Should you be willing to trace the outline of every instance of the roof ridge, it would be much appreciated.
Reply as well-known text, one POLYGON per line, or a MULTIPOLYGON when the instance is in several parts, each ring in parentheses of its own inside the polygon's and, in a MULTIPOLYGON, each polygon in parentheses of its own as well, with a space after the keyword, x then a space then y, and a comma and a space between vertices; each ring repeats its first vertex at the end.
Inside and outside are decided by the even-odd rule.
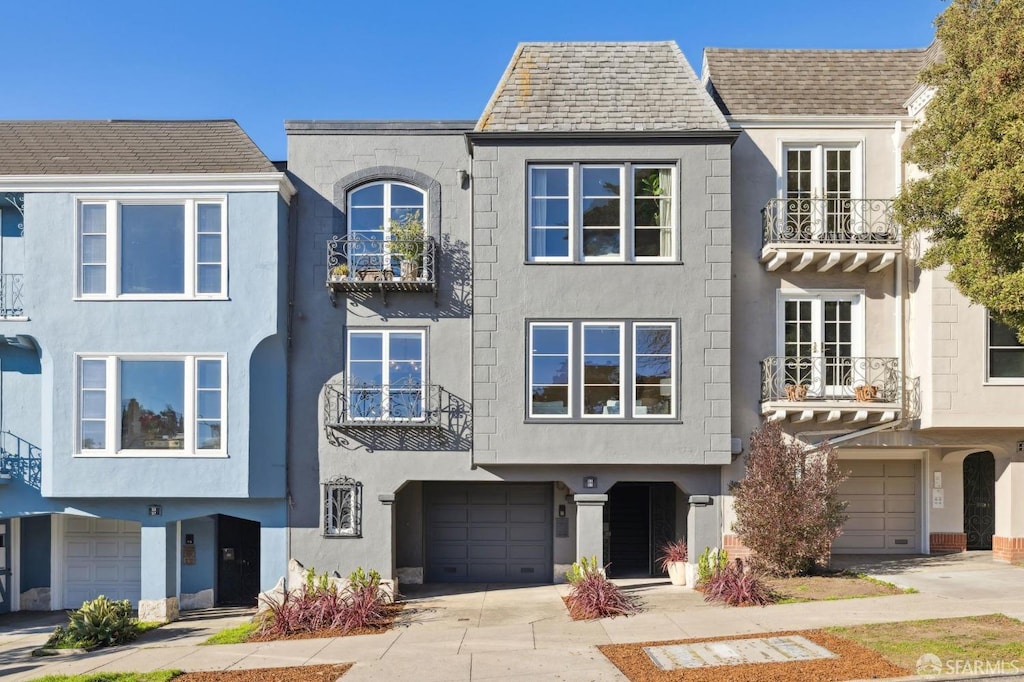
POLYGON ((773 48, 714 47, 705 47, 703 52, 727 52, 768 53, 849 53, 855 54, 878 53, 897 53, 924 52, 928 50, 930 46, 924 47, 892 48, 773 48))

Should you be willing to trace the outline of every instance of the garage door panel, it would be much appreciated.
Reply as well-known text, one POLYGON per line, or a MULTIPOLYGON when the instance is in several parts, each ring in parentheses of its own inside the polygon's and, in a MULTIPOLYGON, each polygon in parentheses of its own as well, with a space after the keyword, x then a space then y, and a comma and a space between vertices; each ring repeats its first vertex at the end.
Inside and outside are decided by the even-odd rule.
POLYGON ((913 517, 902 517, 890 516, 886 519, 885 530, 902 531, 913 531, 917 529, 917 520, 913 517))
POLYGON ((843 528, 843 533, 833 544, 833 553, 910 553, 918 551, 918 532, 921 527, 920 519, 919 476, 920 463, 915 460, 861 460, 843 460, 841 464, 843 469, 851 472, 851 476, 840 488, 841 498, 847 501, 848 519, 843 528))
POLYGON ((474 541, 490 541, 505 542, 508 538, 508 529, 504 526, 470 526, 469 531, 470 539, 474 541))
POLYGON ((507 508, 504 506, 471 506, 469 513, 469 523, 505 523, 508 518, 507 508))
POLYGON ((427 523, 426 580, 431 581, 462 582, 529 582, 550 581, 552 568, 551 555, 551 486, 547 484, 448 484, 436 483, 424 485, 424 501, 427 523), (448 526, 438 523, 438 507, 461 511, 465 522, 448 526), (466 501, 463 505, 440 505, 438 500, 450 500, 460 496, 466 501), (442 533, 448 537, 450 541, 440 542, 442 533), (457 539, 455 529, 459 529, 464 534, 457 539))
POLYGON ((117 534, 125 531, 117 519, 95 519, 93 522, 93 527, 92 532, 95 534, 102 534, 104 533, 117 534))
POLYGON ((889 498, 885 500, 885 508, 887 512, 892 513, 915 514, 917 511, 917 500, 914 498, 889 498))
POLYGON ((884 517, 879 516, 861 517, 857 516, 849 519, 844 527, 844 532, 851 531, 861 531, 870 530, 877 531, 884 530, 886 526, 886 521, 884 517))
POLYGON ((497 545, 487 544, 489 545, 474 544, 470 546, 470 560, 483 560, 487 559, 504 560, 508 558, 508 548, 505 544, 497 545))
POLYGON ((509 520, 513 523, 544 523, 547 517, 547 511, 546 507, 540 506, 524 507, 511 507, 509 510, 509 520))
POLYGON ((141 558, 141 542, 127 541, 124 544, 123 556, 127 558, 141 558))
POLYGON ((121 555, 122 545, 115 540, 97 540, 94 545, 96 558, 116 558, 121 555))
POLYGON ((468 509, 464 507, 446 507, 432 507, 429 517, 432 522, 441 523, 466 523, 468 520, 468 509))
POLYGON ((95 568, 95 579, 99 581, 116 582, 120 581, 122 578, 122 573, 117 565, 97 565, 95 568))
POLYGON ((69 540, 66 545, 66 549, 65 556, 69 558, 85 558, 90 556, 91 546, 88 542, 82 542, 69 540))

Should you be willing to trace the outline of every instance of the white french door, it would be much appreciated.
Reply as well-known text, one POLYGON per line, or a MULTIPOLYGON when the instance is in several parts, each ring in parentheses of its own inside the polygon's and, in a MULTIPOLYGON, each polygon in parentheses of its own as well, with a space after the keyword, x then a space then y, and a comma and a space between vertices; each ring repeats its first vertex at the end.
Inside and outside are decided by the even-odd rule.
POLYGON ((861 372, 864 337, 860 294, 795 294, 784 296, 781 301, 781 309, 779 348, 782 359, 782 384, 806 385, 808 397, 832 399, 850 397, 861 372))
POLYGON ((857 231, 856 218, 853 201, 861 196, 861 173, 859 147, 852 145, 819 145, 787 146, 784 153, 785 164, 781 189, 782 196, 786 201, 786 224, 788 233, 799 240, 845 242, 857 231))

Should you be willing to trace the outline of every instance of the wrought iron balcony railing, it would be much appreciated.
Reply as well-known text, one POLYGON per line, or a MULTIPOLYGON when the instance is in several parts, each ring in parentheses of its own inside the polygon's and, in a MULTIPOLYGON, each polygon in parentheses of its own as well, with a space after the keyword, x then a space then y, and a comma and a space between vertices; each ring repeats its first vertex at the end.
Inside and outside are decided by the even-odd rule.
POLYGON ((900 232, 894 220, 891 200, 875 199, 823 198, 791 199, 776 198, 770 199, 762 210, 763 226, 763 244, 784 243, 799 245, 805 244, 860 245, 868 244, 881 245, 897 245, 900 240, 900 232))
POLYGON ((2 273, 0 277, 0 319, 20 318, 25 316, 23 300, 23 274, 2 273))
POLYGON ((353 427, 381 427, 440 428, 442 421, 442 396, 446 393, 440 385, 429 384, 363 385, 336 382, 326 384, 325 391, 324 410, 325 424, 334 428, 353 427))
POLYGON ((376 240, 357 234, 343 237, 334 237, 327 242, 327 286, 331 290, 333 303, 335 292, 379 291, 386 295, 390 291, 434 291, 436 297, 437 257, 437 243, 433 237, 413 240, 376 240))
POLYGON ((37 490, 41 488, 41 449, 9 431, 1 431, 0 436, 0 481, 5 482, 13 480, 18 480, 37 490))
POLYGON ((843 401, 897 403, 901 400, 902 382, 897 358, 887 357, 773 356, 761 361, 761 402, 776 401, 843 401))

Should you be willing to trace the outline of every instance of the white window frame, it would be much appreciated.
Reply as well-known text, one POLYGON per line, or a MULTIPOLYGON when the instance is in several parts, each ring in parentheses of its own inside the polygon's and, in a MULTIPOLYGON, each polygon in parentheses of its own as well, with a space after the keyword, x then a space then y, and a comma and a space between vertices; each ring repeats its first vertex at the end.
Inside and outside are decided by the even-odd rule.
MULTIPOLYGON (((596 321, 580 322, 579 371, 579 387, 581 399, 581 419, 624 419, 626 412, 625 407, 626 377, 625 369, 626 341, 625 322, 613 321, 602 322, 596 321), (586 380, 586 330, 591 327, 617 327, 619 334, 618 363, 620 378, 618 400, 619 411, 615 413, 589 413, 585 410, 586 380)), ((570 362, 572 354, 572 346, 570 342, 570 362)))
POLYGON ((679 255, 680 193, 678 164, 673 162, 627 162, 527 163, 527 214, 526 261, 532 263, 668 263, 678 262, 679 255), (618 254, 610 256, 585 256, 582 250, 584 244, 582 174, 584 168, 613 168, 619 170, 620 182, 620 211, 619 215, 620 249, 618 254), (671 171, 670 216, 671 245, 669 256, 635 256, 634 169, 667 169, 671 171), (567 256, 533 256, 534 233, 533 224, 533 169, 566 169, 569 176, 569 243, 567 256))
POLYGON ((227 355, 222 353, 120 353, 110 354, 88 353, 75 353, 75 392, 73 418, 74 447, 73 457, 86 457, 197 458, 224 458, 228 456, 228 390, 227 355), (120 365, 124 361, 179 361, 183 363, 185 396, 182 415, 186 425, 183 448, 179 450, 139 449, 124 450, 120 448, 121 426, 120 365), (107 447, 100 449, 82 449, 81 425, 82 365, 83 360, 99 360, 105 362, 105 439, 107 447), (216 449, 197 449, 197 404, 198 400, 197 371, 198 362, 203 360, 213 360, 221 362, 221 388, 220 447, 216 449))
MULTIPOLYGON (((351 342, 353 335, 381 335, 382 353, 381 363, 382 371, 382 415, 378 417, 358 417, 351 414, 351 405, 348 409, 350 413, 345 417, 354 422, 364 421, 369 422, 422 422, 427 419, 428 401, 428 386, 427 337, 426 330, 419 328, 409 328, 396 327, 388 329, 356 328, 348 328, 346 335, 345 390, 350 391, 359 387, 351 382, 351 342), (420 341, 421 382, 420 387, 421 417, 412 418, 392 417, 388 408, 389 390, 392 384, 384 378, 385 373, 390 374, 390 346, 389 339, 392 334, 418 334, 420 341)), ((395 386, 401 389, 401 384, 395 386)), ((350 398, 346 394, 346 401, 350 398)))
POLYGON ((568 320, 532 320, 528 322, 526 336, 527 383, 526 388, 526 418, 531 421, 543 421, 548 420, 579 423, 588 421, 611 422, 654 422, 679 420, 680 373, 679 321, 674 319, 624 319, 605 320, 588 318, 568 320), (584 369, 584 332, 587 326, 618 326, 620 330, 620 410, 618 414, 590 414, 586 412, 583 397, 585 376, 584 369), (636 414, 636 331, 645 327, 669 327, 671 331, 671 385, 672 409, 667 414, 636 414), (568 328, 568 397, 567 414, 533 413, 532 392, 534 383, 533 368, 533 330, 542 327, 568 328))
POLYGON ((326 538, 362 538, 361 527, 362 497, 362 483, 347 477, 340 477, 322 484, 322 493, 321 508, 323 512, 322 536, 326 538), (349 528, 341 527, 337 518, 331 515, 332 506, 331 496, 336 491, 349 493, 348 507, 352 524, 349 528))
MULTIPOLYGON (((351 237, 354 233, 352 226, 353 207, 352 202, 353 195, 360 191, 376 185, 382 186, 382 215, 384 222, 381 227, 384 234, 384 243, 390 242, 392 237, 391 230, 391 214, 393 206, 392 197, 392 186, 401 186, 415 191, 422 196, 421 221, 425 230, 428 223, 428 192, 422 188, 405 181, 397 179, 380 179, 361 184, 348 190, 346 196, 347 235, 351 237)), ((384 247, 386 256, 388 254, 386 245, 384 247)))
POLYGON ((527 413, 530 419, 550 419, 561 420, 573 418, 574 404, 576 400, 574 386, 575 375, 573 358, 574 350, 574 325, 570 322, 529 322, 527 334, 527 382, 527 413), (532 392, 534 384, 533 359, 533 329, 545 327, 567 329, 567 371, 568 377, 566 414, 534 413, 533 408, 532 392))
POLYGON ((851 199, 863 199, 865 185, 863 155, 864 141, 845 138, 833 140, 822 139, 802 140, 780 139, 778 155, 777 198, 787 199, 788 151, 811 151, 811 187, 812 197, 824 198, 826 179, 825 181, 826 151, 847 150, 851 152, 851 199))
POLYGON ((228 264, 228 212, 227 195, 209 195, 168 196, 164 195, 88 196, 76 196, 75 285, 75 300, 227 300, 228 264), (161 205, 184 206, 184 284, 182 293, 153 293, 137 294, 121 293, 121 255, 120 251, 121 207, 127 205, 161 205), (82 247, 83 207, 87 205, 104 205, 106 209, 105 291, 101 293, 84 293, 82 280, 83 256, 82 247), (198 206, 205 204, 215 204, 220 206, 221 216, 221 282, 220 291, 211 293, 198 293, 198 247, 199 235, 198 206))
POLYGON ((984 383, 988 385, 1024 385, 1024 375, 1017 377, 993 377, 991 374, 991 352, 994 348, 1004 350, 1017 350, 1024 354, 1024 347, 1016 346, 993 346, 991 340, 991 325, 994 321, 986 309, 985 318, 985 379, 984 383))
POLYGON ((678 325, 673 322, 641 321, 632 322, 630 374, 630 382, 632 391, 629 400, 634 404, 632 418, 640 420, 653 420, 672 419, 676 418, 679 396, 678 385, 679 381, 678 370, 678 325), (638 385, 636 381, 637 353, 637 331, 645 327, 666 327, 670 327, 671 349, 670 362, 671 360, 670 393, 672 409, 669 414, 636 414, 636 390, 638 385))

